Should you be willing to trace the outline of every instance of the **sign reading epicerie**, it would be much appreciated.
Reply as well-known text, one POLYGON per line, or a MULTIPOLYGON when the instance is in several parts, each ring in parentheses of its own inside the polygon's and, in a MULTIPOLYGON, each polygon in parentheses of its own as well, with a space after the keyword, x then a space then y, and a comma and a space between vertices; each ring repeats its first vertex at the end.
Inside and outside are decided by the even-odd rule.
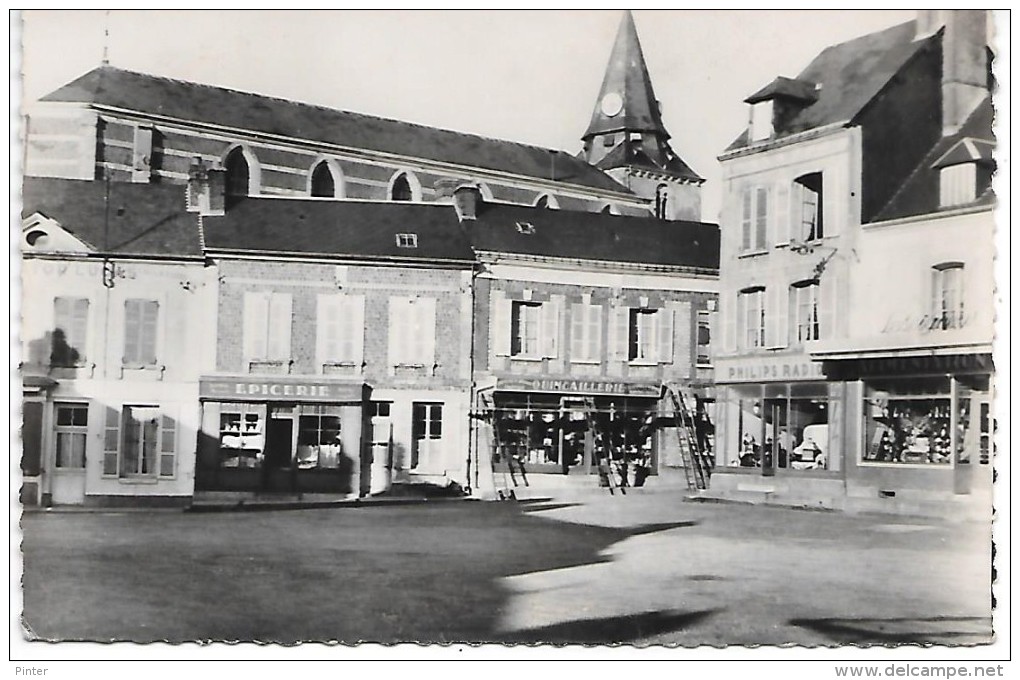
POLYGON ((209 399, 269 401, 361 401, 363 390, 363 384, 350 384, 310 381, 271 381, 255 378, 220 378, 201 378, 200 383, 200 397, 209 399))
POLYGON ((758 382, 781 381, 816 380, 824 379, 821 362, 815 362, 804 357, 768 358, 759 358, 715 359, 715 377, 717 382, 758 382))

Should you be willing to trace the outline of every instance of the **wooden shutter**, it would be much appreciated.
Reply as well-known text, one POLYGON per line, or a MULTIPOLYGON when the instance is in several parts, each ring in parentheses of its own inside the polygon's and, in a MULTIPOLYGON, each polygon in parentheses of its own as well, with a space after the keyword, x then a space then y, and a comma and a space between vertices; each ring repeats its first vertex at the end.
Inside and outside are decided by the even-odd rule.
POLYGON ((719 303, 722 316, 722 346, 727 353, 735 353, 738 347, 738 343, 737 339, 739 326, 737 322, 738 315, 741 304, 741 297, 739 293, 735 293, 725 297, 720 297, 719 303))
POLYGON ((413 324, 411 317, 413 311, 410 307, 410 299, 401 297, 389 297, 388 328, 388 365, 392 367, 408 362, 407 353, 407 337, 413 324))
POLYGON ((106 405, 105 410, 104 435, 103 464, 103 476, 116 476, 118 472, 120 421, 120 412, 115 408, 106 405))
POLYGON ((173 477, 175 473, 177 442, 177 428, 176 411, 164 407, 161 414, 160 440, 159 451, 159 477, 173 477))
POLYGON ((269 300, 268 354, 268 358, 274 360, 290 360, 291 354, 292 299, 290 294, 272 293, 269 300))
POLYGON ((348 295, 346 299, 346 311, 344 317, 346 321, 346 350, 344 359, 353 363, 359 367, 364 363, 364 339, 366 330, 364 321, 365 313, 365 295, 348 295))
POLYGON ((837 310, 836 280, 828 279, 820 282, 817 292, 820 334, 820 339, 831 339, 836 337, 835 323, 837 310))
POLYGON ((789 242, 792 233, 791 226, 793 217, 790 213, 795 213, 795 210, 791 210, 791 188, 789 184, 783 183, 777 187, 775 206, 775 244, 785 244, 789 242))
POLYGON ((674 350, 674 309, 670 307, 658 309, 655 315, 656 345, 656 355, 658 363, 673 363, 674 350))
POLYGON ((612 360, 621 361, 626 361, 629 357, 630 325, 630 307, 616 306, 611 309, 611 324, 609 338, 609 355, 612 360))
POLYGON ((125 305, 125 313, 124 336, 125 340, 123 358, 123 364, 136 363, 140 361, 141 351, 141 312, 139 300, 126 300, 125 305))
POLYGON ((764 297, 766 327, 765 332, 765 348, 778 348, 787 346, 787 341, 783 331, 786 327, 786 318, 789 295, 789 288, 778 285, 767 288, 764 297))
POLYGON ((769 190, 765 187, 760 187, 756 189, 755 202, 755 231, 753 248, 757 250, 766 247, 768 235, 769 201, 769 190))
POLYGON ((159 305, 157 301, 140 301, 141 318, 139 343, 141 352, 139 359, 144 365, 153 365, 157 363, 157 346, 159 305))
POLYGON ((541 356, 553 358, 558 356, 559 350, 560 322, 561 315, 560 311, 561 305, 557 300, 551 299, 541 305, 541 319, 539 329, 540 334, 541 356))
POLYGON ((509 356, 511 352, 511 332, 512 302, 504 297, 502 291, 493 291, 490 322, 490 341, 495 356, 509 356))
POLYGON ((317 295, 316 324, 316 348, 317 366, 320 371, 323 365, 329 362, 338 360, 342 354, 340 341, 342 330, 341 325, 346 319, 341 307, 343 297, 336 294, 331 293, 317 295))
POLYGON ((587 325, 587 358, 594 360, 600 359, 601 353, 602 323, 602 306, 598 305, 586 305, 588 314, 587 325))
POLYGON ((430 297, 416 298, 412 304, 417 322, 416 332, 409 338, 410 348, 415 356, 414 362, 430 367, 436 364, 436 298, 430 297))
POLYGON ((83 362, 86 358, 86 353, 89 305, 89 300, 83 298, 74 300, 73 318, 71 323, 72 329, 72 335, 69 343, 73 349, 77 350, 79 362, 83 362))
POLYGON ((747 186, 742 193, 741 236, 741 245, 740 250, 745 251, 750 250, 752 246, 753 197, 753 189, 747 186))
POLYGON ((244 369, 248 368, 247 363, 253 360, 260 360, 268 357, 267 331, 269 312, 269 301, 267 293, 257 292, 246 292, 244 296, 243 309, 243 352, 245 364, 244 369))
POLYGON ((570 356, 571 360, 587 359, 587 353, 586 334, 587 330, 586 323, 587 320, 585 312, 587 306, 582 303, 573 303, 570 307, 570 333, 569 338, 570 356))

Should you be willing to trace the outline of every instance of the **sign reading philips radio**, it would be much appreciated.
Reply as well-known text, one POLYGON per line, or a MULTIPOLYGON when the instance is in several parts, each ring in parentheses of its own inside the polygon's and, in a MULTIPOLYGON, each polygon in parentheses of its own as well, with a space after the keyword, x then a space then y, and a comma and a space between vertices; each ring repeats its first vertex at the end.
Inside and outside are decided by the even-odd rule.
POLYGON ((775 357, 726 359, 719 358, 715 359, 716 381, 722 383, 757 382, 803 380, 817 380, 824 379, 822 364, 803 357, 798 356, 786 358, 775 357))
POLYGON ((555 379, 538 378, 534 379, 524 379, 498 380, 497 391, 524 392, 538 392, 607 395, 634 396, 656 397, 660 395, 661 388, 659 384, 653 384, 565 379, 555 379))
POLYGON ((287 381, 224 377, 203 377, 200 381, 200 399, 234 400, 326 402, 353 402, 362 400, 366 386, 362 383, 341 383, 301 380, 287 381))

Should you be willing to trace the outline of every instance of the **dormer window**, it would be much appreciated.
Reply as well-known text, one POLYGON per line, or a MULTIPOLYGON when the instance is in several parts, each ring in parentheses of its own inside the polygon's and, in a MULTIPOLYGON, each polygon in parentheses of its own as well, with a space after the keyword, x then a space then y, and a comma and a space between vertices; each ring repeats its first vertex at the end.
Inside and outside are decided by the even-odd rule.
POLYGON ((535 228, 533 224, 526 222, 516 222, 516 228, 519 233, 526 235, 533 235, 535 232, 535 228))
POLYGON ((396 237, 397 246, 401 248, 417 248, 418 245, 417 234, 411 233, 398 233, 396 237))
POLYGON ((534 206, 538 208, 549 209, 559 209, 559 204, 556 198, 549 194, 543 194, 535 202, 534 206))
POLYGON ((763 100, 755 103, 751 105, 750 136, 751 142, 767 139, 773 135, 774 131, 773 125, 774 107, 774 102, 771 100, 763 100))
POLYGON ((977 182, 976 163, 964 163, 942 168, 940 172, 940 207, 949 207, 967 204, 976 200, 977 182))
POLYGON ((971 137, 962 138, 930 166, 939 172, 939 207, 944 208, 965 205, 975 201, 989 190, 995 166, 993 155, 995 145, 994 141, 971 137))

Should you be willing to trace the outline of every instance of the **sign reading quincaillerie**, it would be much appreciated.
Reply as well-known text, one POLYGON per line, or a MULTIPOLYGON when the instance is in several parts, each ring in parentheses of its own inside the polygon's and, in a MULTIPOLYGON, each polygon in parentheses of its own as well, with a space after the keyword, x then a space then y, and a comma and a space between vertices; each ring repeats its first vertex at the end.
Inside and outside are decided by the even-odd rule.
POLYGON ((804 357, 770 357, 754 358, 745 357, 733 359, 715 358, 715 380, 720 383, 819 380, 825 378, 821 362, 816 362, 804 357))
POLYGON ((658 384, 654 384, 566 379, 547 379, 543 378, 529 379, 499 379, 496 389, 500 391, 541 392, 581 394, 603 394, 627 396, 640 396, 659 397, 661 388, 658 384))
POLYGON ((200 397, 208 399, 272 401, 306 401, 310 402, 323 401, 333 402, 362 400, 364 389, 363 383, 350 384, 319 381, 295 380, 289 381, 236 377, 205 377, 200 379, 200 397))

